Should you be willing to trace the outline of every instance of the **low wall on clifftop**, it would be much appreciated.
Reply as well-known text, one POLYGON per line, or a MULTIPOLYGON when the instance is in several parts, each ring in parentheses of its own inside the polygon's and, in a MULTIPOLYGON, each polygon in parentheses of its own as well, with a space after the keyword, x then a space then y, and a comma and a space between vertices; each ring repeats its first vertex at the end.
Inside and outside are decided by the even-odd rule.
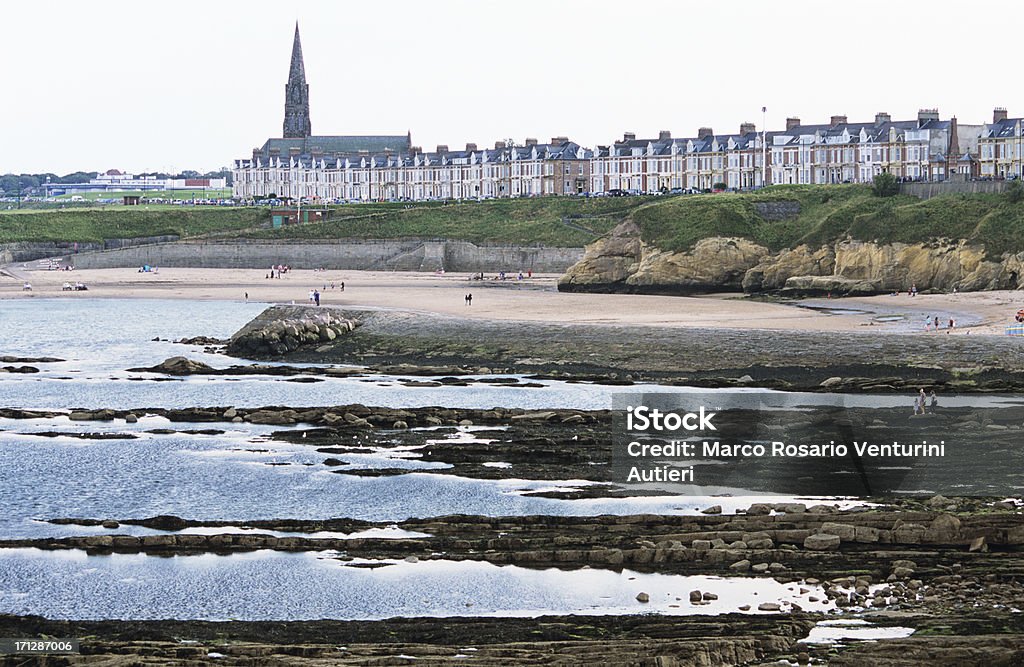
POLYGON ((583 258, 583 248, 567 248, 497 245, 478 245, 465 241, 406 239, 389 240, 335 240, 292 242, 249 240, 214 241, 184 241, 77 254, 73 260, 76 267, 84 269, 133 267, 147 264, 153 266, 207 268, 264 268, 278 264, 301 268, 319 268, 357 270, 457 271, 464 272, 532 271, 546 273, 561 273, 583 258))

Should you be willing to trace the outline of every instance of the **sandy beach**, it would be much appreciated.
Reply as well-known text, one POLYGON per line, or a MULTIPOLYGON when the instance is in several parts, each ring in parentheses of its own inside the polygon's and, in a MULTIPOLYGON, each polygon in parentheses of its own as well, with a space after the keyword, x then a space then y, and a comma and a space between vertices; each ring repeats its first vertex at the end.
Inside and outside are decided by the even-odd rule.
POLYGON ((267 279, 265 270, 161 268, 158 273, 141 273, 136 269, 107 269, 64 272, 7 267, 0 276, 0 299, 39 298, 155 298, 210 300, 245 300, 270 303, 308 303, 310 290, 321 290, 321 305, 418 311, 469 318, 530 322, 756 329, 762 330, 880 332, 936 334, 925 329, 925 318, 940 318, 940 335, 1003 334, 1018 308, 1024 307, 1024 297, 1016 292, 1000 291, 936 295, 855 297, 842 299, 808 299, 795 304, 768 302, 732 294, 691 297, 609 294, 561 293, 556 290, 557 275, 537 275, 521 280, 470 280, 468 273, 437 275, 433 273, 293 270, 279 279, 267 279), (62 291, 64 283, 84 282, 89 291, 62 291), (948 319, 953 318, 957 326, 948 331, 948 319), (32 291, 22 289, 25 281, 31 282, 32 291), (466 294, 473 294, 472 305, 466 304, 466 294))

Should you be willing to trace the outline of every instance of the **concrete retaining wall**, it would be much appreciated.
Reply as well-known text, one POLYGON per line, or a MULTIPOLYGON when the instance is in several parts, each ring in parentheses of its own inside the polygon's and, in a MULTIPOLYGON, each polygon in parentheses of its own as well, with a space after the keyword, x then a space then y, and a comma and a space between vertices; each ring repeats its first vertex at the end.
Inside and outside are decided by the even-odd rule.
MULTIPOLYGON (((180 238, 176 235, 166 235, 164 236, 107 239, 102 242, 76 242, 70 241, 48 242, 14 242, 0 245, 0 265, 15 263, 25 263, 52 257, 72 257, 80 253, 139 246, 148 244, 174 242, 180 238)), ((75 264, 73 258, 70 263, 75 264)))
POLYGON ((561 273, 582 258, 584 249, 493 245, 478 245, 464 241, 390 240, 357 240, 313 242, 249 241, 185 241, 75 254, 72 261, 77 268, 116 268, 141 266, 215 268, 266 268, 278 264, 307 269, 321 267, 330 269, 434 271, 442 268, 447 271, 495 273, 499 271, 513 272, 530 270, 545 273, 561 273))
POLYGON ((1004 192, 1008 187, 1008 182, 1002 181, 947 181, 943 182, 921 183, 900 183, 900 193, 914 196, 923 199, 927 199, 946 194, 988 194, 1004 192))

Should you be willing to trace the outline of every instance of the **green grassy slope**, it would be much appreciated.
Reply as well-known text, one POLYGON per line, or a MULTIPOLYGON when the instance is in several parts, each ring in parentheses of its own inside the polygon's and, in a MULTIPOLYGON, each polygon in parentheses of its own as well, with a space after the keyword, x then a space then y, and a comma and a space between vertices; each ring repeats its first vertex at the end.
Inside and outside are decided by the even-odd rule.
POLYGON ((848 237, 864 241, 917 243, 945 239, 964 239, 983 244, 991 255, 1024 250, 1024 203, 1011 204, 1005 195, 945 195, 924 201, 904 195, 887 198, 874 198, 868 186, 840 185, 836 186, 777 186, 754 193, 708 195, 671 198, 643 206, 632 213, 632 218, 640 227, 644 240, 663 249, 677 251, 688 250, 700 239, 710 236, 737 236, 747 238, 775 250, 807 243, 814 246, 848 237), (782 221, 766 221, 756 213, 755 202, 798 201, 802 210, 797 217, 782 221))
POLYGON ((329 221, 270 230, 268 209, 236 208, 187 208, 168 206, 62 210, 0 211, 0 241, 98 241, 102 239, 177 234, 184 237, 208 234, 249 238, 312 240, 343 238, 443 238, 506 244, 565 246, 583 246, 627 218, 637 222, 646 242, 667 250, 687 250, 707 236, 740 236, 777 250, 805 243, 815 246, 849 237, 866 241, 915 243, 941 239, 967 239, 984 245, 991 255, 1024 250, 1024 203, 1011 203, 1006 195, 947 195, 924 201, 902 195, 889 198, 875 198, 867 186, 841 185, 833 186, 775 186, 758 192, 656 197, 594 198, 554 197, 445 204, 441 202, 360 204, 333 207, 329 221), (757 215, 756 202, 797 201, 801 214, 789 220, 768 221, 757 215))
POLYGON ((183 237, 216 232, 247 229, 268 223, 269 215, 265 209, 223 208, 162 207, 151 210, 130 207, 114 209, 33 210, 24 212, 0 211, 0 242, 21 241, 99 241, 116 238, 128 238, 175 234, 183 237))
POLYGON ((335 207, 330 220, 320 223, 249 232, 245 236, 264 239, 389 238, 413 237, 461 239, 479 243, 485 242, 573 247, 589 243, 621 222, 633 209, 656 198, 650 197, 636 197, 585 199, 566 197, 548 197, 535 199, 495 200, 444 205, 440 203, 416 204, 366 204, 335 207))

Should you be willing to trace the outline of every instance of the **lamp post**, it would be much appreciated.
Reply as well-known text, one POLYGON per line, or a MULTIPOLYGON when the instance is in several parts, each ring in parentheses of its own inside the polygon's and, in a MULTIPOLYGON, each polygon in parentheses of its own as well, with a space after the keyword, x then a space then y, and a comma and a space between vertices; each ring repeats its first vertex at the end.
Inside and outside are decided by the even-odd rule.
POLYGON ((762 106, 762 178, 761 187, 766 187, 766 156, 767 152, 766 148, 766 106, 762 106))

